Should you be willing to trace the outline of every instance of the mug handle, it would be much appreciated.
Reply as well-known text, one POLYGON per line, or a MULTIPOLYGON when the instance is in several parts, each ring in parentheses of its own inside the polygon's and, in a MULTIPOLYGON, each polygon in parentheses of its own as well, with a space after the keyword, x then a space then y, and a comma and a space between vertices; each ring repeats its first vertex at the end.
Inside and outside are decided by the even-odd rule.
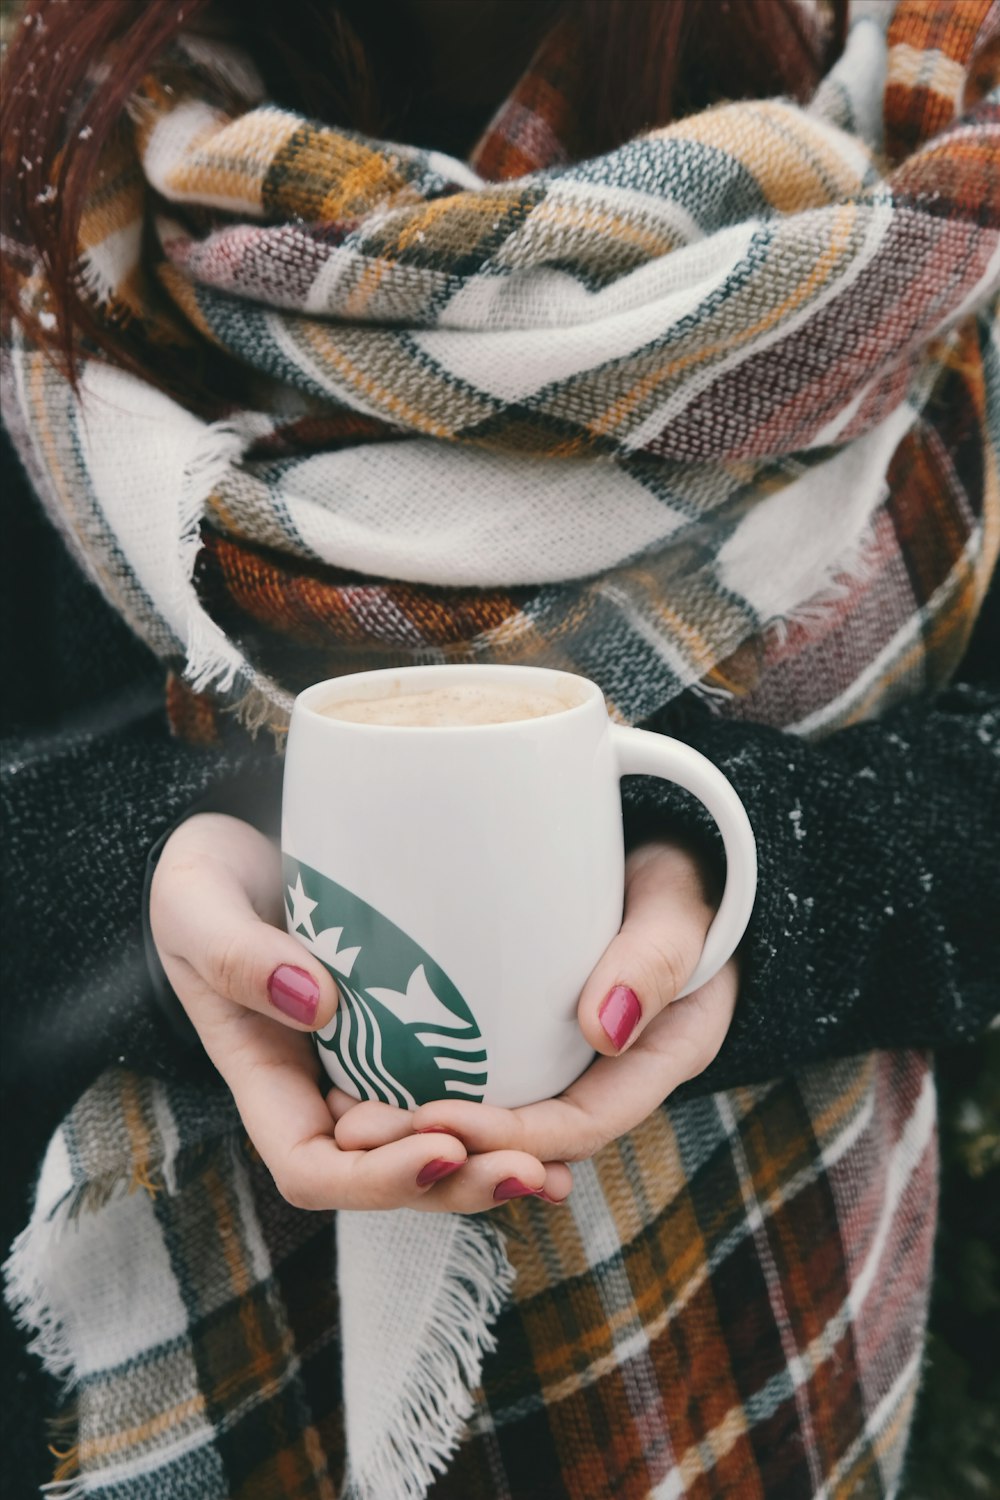
POLYGON ((691 978, 676 998, 690 994, 711 979, 732 956, 745 932, 754 904, 757 885, 757 854, 755 837, 744 806, 730 782, 716 766, 698 751, 676 739, 642 730, 612 724, 610 731, 620 776, 631 774, 654 775, 671 781, 695 796, 714 819, 722 836, 727 864, 725 887, 719 907, 706 937, 702 953, 691 978))

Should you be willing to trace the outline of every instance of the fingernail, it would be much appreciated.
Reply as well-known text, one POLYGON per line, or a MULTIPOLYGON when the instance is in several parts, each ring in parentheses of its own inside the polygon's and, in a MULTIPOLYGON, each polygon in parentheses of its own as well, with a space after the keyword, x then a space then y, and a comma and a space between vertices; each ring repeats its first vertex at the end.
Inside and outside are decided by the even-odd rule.
POLYGON ((495 1188, 493 1194, 494 1201, 500 1202, 526 1196, 536 1195, 537 1191, 530 1188, 514 1176, 501 1181, 495 1188))
POLYGON ((434 1125, 430 1126, 417 1128, 414 1132, 419 1134, 426 1133, 446 1133, 451 1134, 447 1127, 441 1126, 434 1125))
POLYGON ((283 964, 277 967, 269 977, 267 987, 270 1000, 276 1009, 300 1023, 311 1025, 315 1020, 319 999, 319 988, 315 980, 306 971, 294 966, 283 964))
POLYGON ((458 1170, 462 1163, 443 1159, 433 1159, 423 1167, 417 1176, 416 1181, 418 1187, 426 1187, 458 1170))
POLYGON ((612 989, 601 1004, 598 1016, 601 1025, 617 1050, 622 1050, 634 1032, 641 1017, 641 1007, 637 996, 631 988, 620 985, 612 989))
POLYGON ((560 1204, 565 1201, 552 1196, 543 1189, 538 1189, 534 1195, 540 1198, 544 1201, 551 1204, 560 1204))

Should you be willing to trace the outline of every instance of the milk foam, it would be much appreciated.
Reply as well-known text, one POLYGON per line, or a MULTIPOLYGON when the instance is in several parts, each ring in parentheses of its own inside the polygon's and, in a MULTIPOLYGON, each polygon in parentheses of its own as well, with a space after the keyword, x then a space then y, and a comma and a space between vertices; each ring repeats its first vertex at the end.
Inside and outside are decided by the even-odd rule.
POLYGON ((330 703, 320 711, 324 716, 350 722, 407 727, 455 727, 497 724, 535 719, 560 713, 576 705, 552 694, 522 688, 470 683, 441 686, 418 692, 393 692, 380 697, 346 699, 330 703))

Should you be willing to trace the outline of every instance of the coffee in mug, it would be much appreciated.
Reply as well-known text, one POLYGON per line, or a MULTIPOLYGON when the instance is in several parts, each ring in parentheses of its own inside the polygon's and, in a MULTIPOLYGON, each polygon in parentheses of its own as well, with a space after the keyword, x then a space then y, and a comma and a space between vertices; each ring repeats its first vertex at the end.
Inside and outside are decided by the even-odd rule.
POLYGON ((664 776, 700 798, 721 829, 727 859, 726 888, 687 993, 707 981, 734 952, 748 921, 756 887, 755 840, 739 797, 720 770, 676 739, 611 724, 599 687, 573 674, 534 668, 466 665, 375 671, 320 683, 300 694, 294 706, 286 754, 282 824, 283 876, 288 928, 333 975, 340 994, 335 1020, 316 1037, 323 1065, 334 1082, 353 1096, 408 1107, 447 1097, 514 1107, 561 1093, 587 1066, 594 1056, 575 1019, 579 991, 621 923, 625 875, 619 777, 634 773, 664 776))
POLYGON ((487 725, 532 719, 566 711, 576 700, 524 688, 466 682, 416 691, 399 691, 373 696, 334 701, 320 711, 328 717, 352 722, 415 727, 437 727, 487 725))

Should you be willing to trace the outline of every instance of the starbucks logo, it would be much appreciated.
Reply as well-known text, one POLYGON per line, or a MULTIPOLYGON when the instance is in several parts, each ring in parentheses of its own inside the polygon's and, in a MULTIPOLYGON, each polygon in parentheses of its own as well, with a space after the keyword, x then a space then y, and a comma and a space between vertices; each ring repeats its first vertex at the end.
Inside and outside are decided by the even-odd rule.
POLYGON ((332 1026, 317 1036, 318 1043, 332 1055, 334 1080, 351 1086, 360 1096, 409 1108, 445 1096, 481 1101, 487 1081, 487 1053, 470 1008, 445 973, 419 945, 373 907, 312 868, 285 855, 283 863, 288 926, 333 975, 341 997, 332 1026))

